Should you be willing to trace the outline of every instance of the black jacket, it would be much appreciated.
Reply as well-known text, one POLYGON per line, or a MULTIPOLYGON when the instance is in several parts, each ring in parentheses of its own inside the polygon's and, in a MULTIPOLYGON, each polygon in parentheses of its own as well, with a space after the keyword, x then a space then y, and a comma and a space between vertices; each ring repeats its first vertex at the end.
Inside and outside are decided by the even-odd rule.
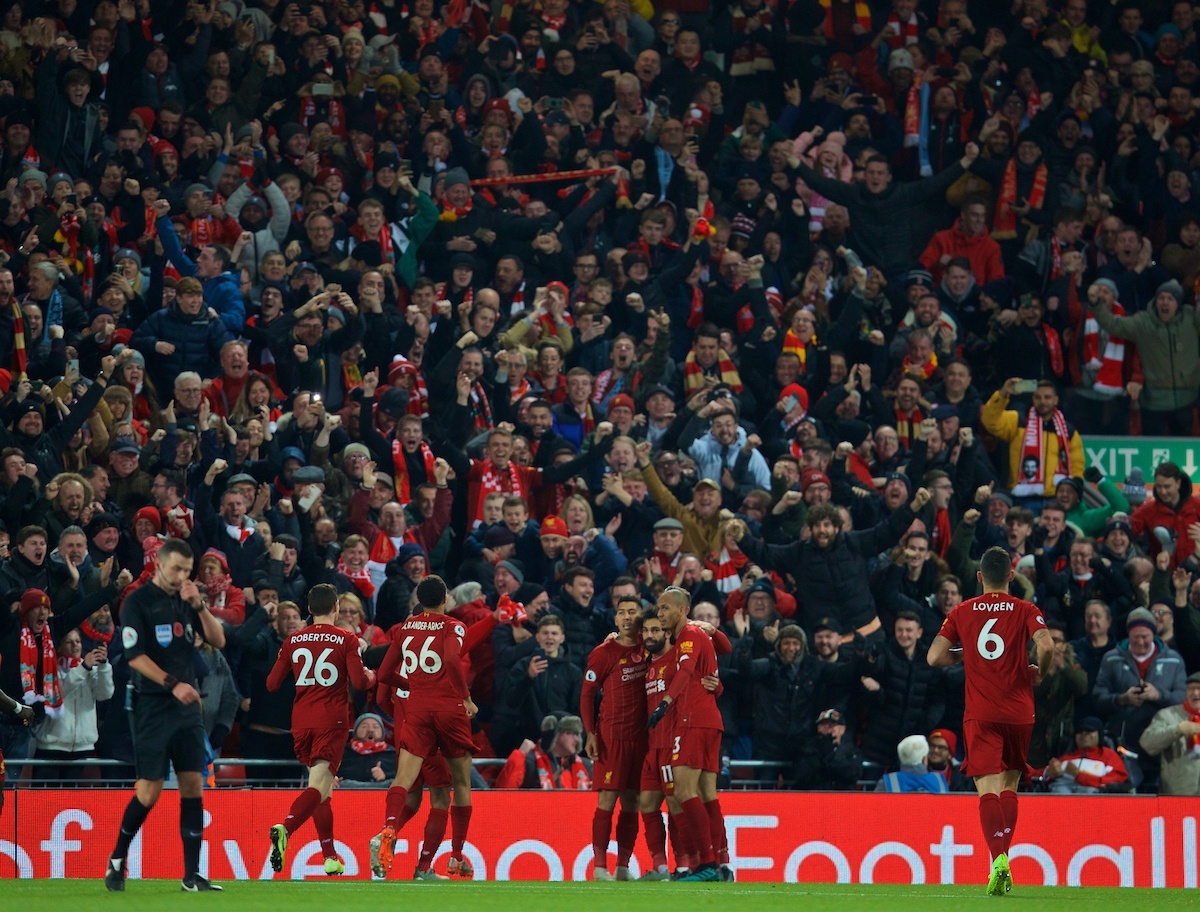
POLYGON ((873 668, 865 673, 881 685, 879 690, 865 692, 870 714, 861 744, 867 759, 898 769, 897 746, 904 737, 913 734, 927 734, 941 722, 945 704, 940 669, 929 666, 925 658, 925 650, 919 646, 910 660, 893 640, 888 640, 880 649, 873 668))
POLYGON ((816 706, 817 683, 823 670, 822 663, 810 656, 802 655, 790 666, 783 661, 777 649, 765 658, 753 659, 750 652, 751 638, 743 637, 738 643, 738 681, 753 688, 754 726, 752 740, 753 758, 763 760, 794 761, 800 754, 805 744, 811 737, 813 722, 821 708, 816 706))

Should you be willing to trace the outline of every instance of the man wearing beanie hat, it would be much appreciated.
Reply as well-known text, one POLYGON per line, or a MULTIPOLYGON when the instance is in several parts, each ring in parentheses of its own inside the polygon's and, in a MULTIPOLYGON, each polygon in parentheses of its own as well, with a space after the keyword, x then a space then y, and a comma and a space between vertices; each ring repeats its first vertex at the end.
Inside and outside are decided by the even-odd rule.
POLYGON ((1101 295, 1094 305, 1093 312, 1100 328, 1109 334, 1137 345, 1145 376, 1144 387, 1131 384, 1130 395, 1136 399, 1142 415, 1142 434, 1149 435, 1190 436, 1192 428, 1193 413, 1200 387, 1200 342, 1197 307, 1184 303, 1185 294, 1179 283, 1172 279, 1164 282, 1158 288, 1152 306, 1131 316, 1118 316, 1101 295))
POLYGON ((931 732, 928 737, 929 752, 927 765, 930 771, 942 774, 946 779, 950 792, 966 792, 975 790, 971 780, 961 773, 955 757, 958 739, 956 734, 949 729, 939 728, 931 732))
POLYGON ((580 753, 583 743, 583 724, 578 716, 552 714, 543 718, 538 743, 526 738, 518 748, 510 753, 507 761, 496 780, 496 788, 590 790, 592 786, 592 761, 580 753))
POLYGON ((1107 720, 1107 730, 1122 734, 1122 743, 1135 744, 1158 710, 1181 703, 1185 699, 1187 674, 1182 657, 1157 637, 1157 623, 1152 612, 1145 608, 1137 608, 1130 612, 1125 621, 1127 637, 1106 654, 1102 660, 1093 691, 1093 708, 1107 720))

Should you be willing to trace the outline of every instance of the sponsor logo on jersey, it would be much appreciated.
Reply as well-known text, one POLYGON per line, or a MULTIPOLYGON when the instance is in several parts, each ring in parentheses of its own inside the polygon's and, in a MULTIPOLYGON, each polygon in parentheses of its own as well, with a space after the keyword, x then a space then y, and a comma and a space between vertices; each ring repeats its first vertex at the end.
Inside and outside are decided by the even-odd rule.
POLYGON ((597 680, 597 676, 594 670, 589 669, 586 673, 585 678, 588 682, 594 682, 597 680))
POLYGON ((171 642, 173 638, 172 628, 172 624, 160 624, 155 626, 155 637, 158 644, 163 647, 167 647, 171 642))

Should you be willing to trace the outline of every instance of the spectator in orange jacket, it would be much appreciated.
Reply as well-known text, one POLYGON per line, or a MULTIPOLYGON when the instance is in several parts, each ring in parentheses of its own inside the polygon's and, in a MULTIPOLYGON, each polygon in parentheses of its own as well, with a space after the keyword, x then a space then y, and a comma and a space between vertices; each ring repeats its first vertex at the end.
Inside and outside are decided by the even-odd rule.
POLYGON ((987 206, 983 200, 974 198, 967 201, 960 211, 960 216, 951 228, 935 233, 919 259, 923 266, 931 272, 935 287, 940 284, 947 264, 955 257, 965 257, 970 261, 972 274, 977 285, 981 286, 1004 277, 1005 273, 1000 246, 988 233, 986 216, 987 206))
POLYGON ((582 721, 578 716, 568 715, 560 719, 553 715, 547 715, 542 722, 539 744, 527 739, 511 753, 495 784, 495 788, 510 788, 556 790, 592 790, 592 762, 580 753, 583 731, 582 721))
POLYGON ((1084 717, 1075 726, 1075 749, 1058 758, 1051 759, 1044 773, 1044 778, 1050 782, 1050 790, 1055 793, 1072 794, 1094 794, 1102 792, 1123 791, 1128 781, 1128 774, 1122 758, 1114 749, 1101 745, 1100 740, 1103 725, 1098 717, 1084 717))

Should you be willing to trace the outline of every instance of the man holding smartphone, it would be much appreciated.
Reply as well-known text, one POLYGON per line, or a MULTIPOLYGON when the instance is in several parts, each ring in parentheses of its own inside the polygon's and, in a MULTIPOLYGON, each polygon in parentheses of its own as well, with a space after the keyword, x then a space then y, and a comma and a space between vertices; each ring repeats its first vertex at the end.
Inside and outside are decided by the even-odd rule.
POLYGON ((982 409, 981 418, 983 425, 990 433, 1009 444, 1009 485, 1017 505, 1035 509, 1054 499, 1057 484, 1067 476, 1082 479, 1086 463, 1081 436, 1059 408, 1058 392, 1053 381, 1046 379, 1034 381, 1011 376, 990 398, 982 409), (1010 400, 1033 384, 1032 404, 1024 416, 1017 410, 1008 408, 1010 400))

